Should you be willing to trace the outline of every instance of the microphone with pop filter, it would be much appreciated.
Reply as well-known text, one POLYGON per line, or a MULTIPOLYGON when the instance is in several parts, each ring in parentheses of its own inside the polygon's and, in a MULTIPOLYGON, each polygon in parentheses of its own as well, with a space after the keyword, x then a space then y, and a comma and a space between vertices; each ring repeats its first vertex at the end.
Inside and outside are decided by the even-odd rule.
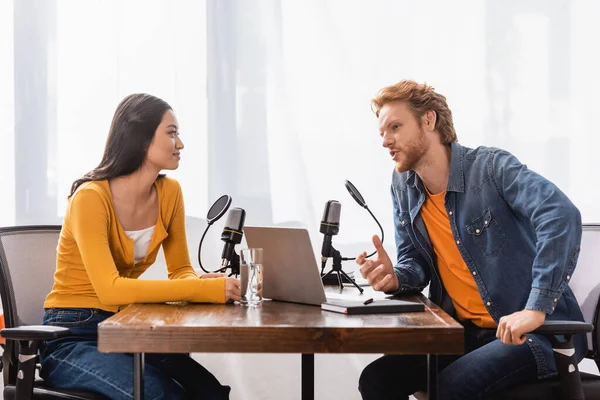
MULTIPOLYGON (((353 279, 342 269, 341 262, 353 260, 357 258, 342 257, 339 251, 332 246, 332 236, 339 233, 341 205, 337 200, 330 200, 326 203, 320 227, 320 232, 324 234, 323 243, 321 253, 322 258, 321 273, 321 278, 324 283, 328 277, 333 277, 333 273, 336 273, 338 282, 341 290, 343 289, 343 280, 353 284, 362 293, 363 289, 359 287, 353 279), (333 258, 333 265, 331 270, 327 274, 323 274, 326 264, 328 258, 333 258)), ((345 180, 345 186, 351 196, 359 205, 367 210, 373 218, 379 227, 381 232, 381 238, 382 244, 384 239, 384 232, 382 226, 370 210, 367 205, 363 197, 355 186, 349 180, 345 180)), ((373 256, 377 250, 366 256, 366 258, 373 256)))
POLYGON ((235 245, 240 243, 243 235, 243 228, 246 214, 244 210, 240 208, 232 208, 228 215, 224 229, 220 239, 226 242, 222 253, 222 259, 221 268, 211 271, 204 268, 201 259, 201 250, 204 239, 211 225, 222 217, 230 207, 232 200, 229 195, 224 195, 218 198, 210 208, 207 214, 207 226, 200 240, 198 252, 198 261, 201 269, 206 273, 214 273, 225 272, 228 267, 232 268, 230 276, 239 274, 239 257, 235 252, 235 245))

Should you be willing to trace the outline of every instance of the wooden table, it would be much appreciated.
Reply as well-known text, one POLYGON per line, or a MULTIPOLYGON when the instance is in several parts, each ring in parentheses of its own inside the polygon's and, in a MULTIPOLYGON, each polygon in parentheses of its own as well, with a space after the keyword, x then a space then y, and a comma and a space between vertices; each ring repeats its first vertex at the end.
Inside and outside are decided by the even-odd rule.
MULTIPOLYGON (((133 304, 100 324, 98 331, 98 347, 101 352, 134 353, 134 389, 135 399, 143 399, 143 353, 180 353, 203 352, 248 353, 302 353, 302 399, 314 399, 314 353, 375 353, 398 354, 429 354, 428 385, 430 389, 430 398, 436 398, 437 354, 463 354, 463 327, 422 295, 415 295, 405 299, 423 302, 426 306, 426 312, 362 315, 352 316, 321 310, 320 307, 265 300, 260 308, 250 308, 234 304, 224 305, 202 304, 133 304)), ((366 296, 381 297, 380 293, 370 292, 366 296)))

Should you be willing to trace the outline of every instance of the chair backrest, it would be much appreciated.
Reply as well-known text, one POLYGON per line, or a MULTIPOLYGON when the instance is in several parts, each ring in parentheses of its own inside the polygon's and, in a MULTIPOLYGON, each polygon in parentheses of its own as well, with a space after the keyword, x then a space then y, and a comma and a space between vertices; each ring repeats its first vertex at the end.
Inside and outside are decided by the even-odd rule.
POLYGON ((570 281, 570 286, 574 293, 582 310, 586 322, 594 325, 594 331, 588 335, 588 347, 592 357, 598 357, 598 347, 600 336, 600 328, 598 318, 598 305, 600 298, 600 224, 584 224, 581 248, 576 268, 572 278, 570 281))
POLYGON ((50 291, 54 281, 53 276, 56 266, 57 247, 61 226, 22 226, 18 227, 0 228, 0 291, 4 313, 6 327, 14 327, 22 325, 37 325, 41 324, 44 311, 43 306, 45 298, 50 291))

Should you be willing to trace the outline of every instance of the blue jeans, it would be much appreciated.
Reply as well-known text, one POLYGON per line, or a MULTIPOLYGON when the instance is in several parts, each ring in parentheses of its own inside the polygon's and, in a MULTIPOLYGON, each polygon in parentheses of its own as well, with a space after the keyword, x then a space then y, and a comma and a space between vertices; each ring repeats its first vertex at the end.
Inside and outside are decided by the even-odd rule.
MULTIPOLYGON (((99 353, 97 346, 97 324, 114 314, 98 309, 70 308, 55 308, 46 310, 43 320, 44 325, 64 326, 71 329, 72 335, 44 342, 41 351, 41 376, 48 385, 57 388, 89 391, 98 393, 113 399, 133 399, 133 358, 131 354, 99 353)), ((230 386, 222 386, 212 374, 186 354, 150 354, 145 355, 144 394, 145 399, 216 399, 229 399, 230 386)))
MULTIPOLYGON (((488 395, 511 386, 537 380, 537 366, 533 353, 527 344, 517 345, 505 345, 495 337, 496 329, 482 329, 469 322, 463 323, 465 330, 464 344, 465 356, 438 356, 438 399, 453 400, 483 399, 488 395)), ((364 400, 408 399, 411 394, 421 390, 426 390, 427 370, 427 358, 423 355, 386 355, 374 361, 363 370, 359 380, 359 390, 364 400)))

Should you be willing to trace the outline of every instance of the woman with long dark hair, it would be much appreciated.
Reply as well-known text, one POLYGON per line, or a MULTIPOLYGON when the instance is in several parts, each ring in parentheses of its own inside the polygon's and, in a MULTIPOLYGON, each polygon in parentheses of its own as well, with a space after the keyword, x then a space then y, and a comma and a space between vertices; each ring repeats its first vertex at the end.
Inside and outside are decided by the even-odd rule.
MULTIPOLYGON (((97 325, 128 304, 180 301, 222 303, 240 299, 239 280, 216 274, 197 276, 191 265, 186 239, 184 207, 181 189, 177 181, 160 174, 160 170, 173 170, 178 167, 183 144, 179 136, 178 122, 170 106, 162 100, 147 94, 133 94, 122 100, 114 114, 102 160, 97 167, 73 183, 59 241, 54 285, 45 302, 44 324, 69 327, 73 335, 43 343, 41 375, 48 384, 57 388, 92 391, 116 399, 131 399, 133 391, 133 358, 126 354, 99 353, 97 346, 97 325), (141 280, 137 279, 154 261, 162 244, 167 264, 169 280, 141 280)), ((182 399, 187 398, 228 399, 230 388, 222 385, 212 374, 186 354, 147 354, 145 360, 145 396, 149 399, 182 399)))

